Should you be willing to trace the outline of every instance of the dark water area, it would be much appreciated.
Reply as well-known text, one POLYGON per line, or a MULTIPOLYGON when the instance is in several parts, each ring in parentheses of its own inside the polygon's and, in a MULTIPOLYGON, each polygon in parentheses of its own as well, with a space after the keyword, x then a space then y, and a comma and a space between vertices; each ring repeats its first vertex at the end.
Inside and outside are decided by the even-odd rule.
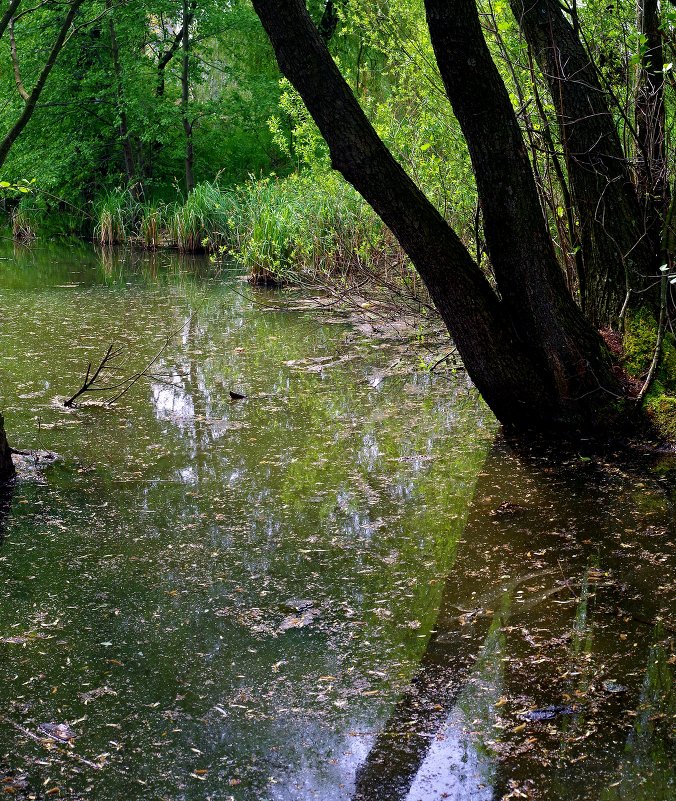
POLYGON ((0 791, 17 798, 279 801, 565 799, 667 800, 676 797, 675 582, 676 494, 672 462, 630 465, 577 454, 561 457, 515 451, 500 438, 495 422, 462 373, 434 375, 419 369, 416 343, 377 339, 309 312, 278 310, 279 295, 252 290, 232 272, 170 254, 104 253, 85 246, 41 245, 18 250, 0 245, 0 399, 12 445, 57 451, 64 460, 23 474, 0 502, 0 791), (111 343, 125 346, 125 370, 132 374, 161 351, 151 379, 141 381, 111 408, 96 397, 71 410, 61 404, 111 343), (72 729, 61 742, 49 725, 72 729), (231 389, 248 397, 232 402, 231 389))

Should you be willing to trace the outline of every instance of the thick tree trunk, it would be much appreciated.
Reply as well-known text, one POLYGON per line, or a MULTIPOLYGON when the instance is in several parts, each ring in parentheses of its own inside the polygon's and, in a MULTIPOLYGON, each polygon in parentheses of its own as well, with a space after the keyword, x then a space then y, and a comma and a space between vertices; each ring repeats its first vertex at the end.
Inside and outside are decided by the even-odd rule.
MULTIPOLYGON (((281 70, 297 89, 329 145, 333 165, 361 193, 393 232, 422 277, 455 342, 472 379, 490 407, 503 423, 524 429, 533 428, 544 430, 598 424, 607 396, 603 389, 615 390, 614 379, 604 384, 608 374, 593 348, 577 365, 566 364, 569 355, 550 353, 547 360, 542 358, 543 347, 524 339, 512 308, 500 301, 452 229, 411 180, 378 137, 334 63, 302 0, 254 0, 254 6, 273 44, 281 70), (573 394, 569 388, 582 377, 594 385, 573 394), (575 369, 573 377, 561 373, 559 366, 575 369), (592 361, 599 371, 594 379, 588 362, 592 361), (569 391, 560 391, 563 383, 569 391)), ((555 320, 560 314, 557 298, 548 311, 555 320)), ((533 308, 523 307, 516 314, 533 317, 533 308)), ((547 316, 547 305, 536 312, 540 320, 547 316)), ((503 199, 509 202, 507 187, 501 189, 503 199)), ((493 155, 500 160, 505 154, 498 152, 493 155)), ((529 289, 518 290, 527 298, 529 289)))
POLYGON ((12 478, 15 472, 11 454, 11 450, 7 442, 4 426, 4 419, 0 414, 0 483, 4 482, 12 478))
POLYGON ((646 230, 654 250, 659 253, 662 248, 662 231, 669 195, 666 150, 665 123, 663 53, 663 37, 660 25, 660 15, 657 0, 637 0, 637 26, 641 35, 645 37, 645 46, 638 79, 635 112, 637 141, 636 167, 638 195, 643 208, 646 230))
POLYGON ((583 309, 587 317, 598 327, 616 324, 628 288, 641 288, 641 277, 654 271, 657 257, 646 234, 628 163, 595 68, 578 35, 566 18, 557 0, 510 0, 513 12, 547 82, 556 110, 569 178, 571 196, 577 212, 584 267, 580 290, 583 309))
POLYGON ((563 273, 557 261, 547 223, 543 213, 524 140, 506 88, 492 59, 482 32, 475 0, 425 0, 428 24, 436 57, 448 96, 469 147, 482 210, 487 248, 500 293, 521 340, 530 348, 533 360, 541 365, 542 375, 553 376, 560 397, 572 397, 602 386, 616 389, 602 339, 580 312, 568 291, 563 273))
POLYGON ((34 112, 47 80, 65 43, 73 21, 84 0, 73 0, 44 66, 33 89, 30 93, 28 99, 25 103, 23 111, 13 126, 0 143, 0 168, 4 165, 11 148, 18 137, 30 120, 34 112))

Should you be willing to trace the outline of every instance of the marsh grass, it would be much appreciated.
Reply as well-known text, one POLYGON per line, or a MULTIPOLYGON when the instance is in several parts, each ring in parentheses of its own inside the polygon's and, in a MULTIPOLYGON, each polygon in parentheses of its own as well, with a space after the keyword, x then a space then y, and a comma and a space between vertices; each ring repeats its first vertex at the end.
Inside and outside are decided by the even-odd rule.
POLYGON ((174 247, 185 254, 205 252, 237 260, 247 271, 253 284, 279 284, 328 279, 345 282, 355 272, 377 273, 386 277, 393 273, 407 274, 406 260, 389 231, 354 189, 332 173, 320 175, 299 173, 281 179, 274 176, 253 180, 233 189, 222 189, 215 183, 201 183, 184 201, 170 204, 140 204, 124 191, 109 193, 97 204, 95 238, 102 246, 131 242, 145 248, 174 247))
POLYGON ((95 218, 96 222, 94 236, 100 245, 107 246, 122 244, 130 240, 136 232, 136 228, 141 217, 141 205, 128 190, 116 190, 104 196, 95 206, 95 218))
POLYGON ((189 253, 212 252, 227 244, 228 218, 228 210, 231 194, 223 191, 215 184, 205 182, 196 187, 183 204, 177 204, 168 219, 168 239, 179 251, 189 253))
POLYGON ((32 241, 36 238, 36 231, 39 224, 38 216, 32 209, 19 205, 11 212, 11 224, 12 236, 15 241, 24 243, 32 241))
POLYGON ((269 178, 251 181, 236 190, 237 200, 230 221, 234 256, 249 271, 252 281, 262 283, 282 283, 324 277, 345 277, 355 269, 374 269, 377 265, 401 260, 401 252, 384 225, 353 188, 331 173, 322 176, 295 174, 283 179, 269 178))
POLYGON ((147 204, 142 207, 140 222, 140 236, 143 247, 150 250, 154 250, 161 246, 166 239, 162 232, 166 229, 167 208, 165 204, 156 205, 154 204, 147 204))

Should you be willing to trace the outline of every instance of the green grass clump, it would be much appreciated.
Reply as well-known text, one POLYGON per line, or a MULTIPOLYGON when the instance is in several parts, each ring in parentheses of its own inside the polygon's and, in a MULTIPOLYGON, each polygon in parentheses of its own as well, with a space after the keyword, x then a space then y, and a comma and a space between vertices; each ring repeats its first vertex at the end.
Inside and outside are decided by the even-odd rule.
POLYGON ((181 252, 191 253, 215 250, 226 242, 228 227, 228 212, 232 204, 232 195, 224 192, 217 185, 206 182, 198 185, 183 203, 174 207, 174 211, 168 222, 169 238, 181 252))
POLYGON ((94 215, 96 221, 94 233, 95 239, 103 246, 108 246, 125 243, 134 235, 141 215, 141 206, 129 191, 120 189, 110 192, 95 204, 94 215))
POLYGON ((322 175, 297 173, 280 180, 274 177, 251 181, 235 191, 237 201, 230 218, 232 252, 247 269, 253 281, 283 283, 296 281, 300 278, 334 277, 345 274, 356 265, 372 269, 387 256, 401 255, 384 225, 354 189, 332 173, 322 175))
MULTIPOLYGON (((645 406, 655 425, 662 435, 671 441, 676 441, 676 340, 671 332, 665 332, 661 359, 652 384, 645 398, 645 406)), ((624 365, 629 375, 644 380, 648 371, 656 348, 658 324, 650 309, 643 308, 637 311, 628 318, 624 341, 624 365)))
POLYGON ((167 207, 163 204, 157 205, 151 203, 143 205, 140 218, 140 236, 143 246, 147 249, 153 250, 162 245, 165 240, 164 233, 166 227, 167 211, 167 207))
POLYGON ((25 207, 20 204, 11 212, 11 222, 12 236, 15 241, 24 243, 32 241, 36 238, 36 232, 39 222, 38 216, 31 208, 25 207))
POLYGON ((296 173, 282 179, 274 176, 250 181, 234 189, 223 189, 215 183, 200 183, 184 201, 171 204, 139 204, 126 189, 109 193, 95 205, 96 226, 95 237, 103 246, 132 242, 149 249, 165 246, 174 247, 184 253, 217 252, 236 258, 248 271, 252 281, 260 283, 287 283, 305 279, 343 279, 354 269, 373 272, 385 278, 394 264, 400 268, 405 262, 402 252, 383 223, 352 187, 334 174, 296 173))

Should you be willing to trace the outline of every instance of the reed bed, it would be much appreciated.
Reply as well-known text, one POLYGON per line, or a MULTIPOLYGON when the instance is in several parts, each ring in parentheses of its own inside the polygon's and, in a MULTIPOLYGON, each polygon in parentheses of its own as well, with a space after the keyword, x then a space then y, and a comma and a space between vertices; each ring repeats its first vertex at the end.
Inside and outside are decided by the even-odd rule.
POLYGON ((331 172, 321 177, 299 173, 283 178, 250 179, 245 185, 224 190, 215 183, 200 183, 185 201, 171 204, 138 203, 127 191, 109 193, 96 206, 95 238, 103 246, 130 243, 149 249, 173 247, 184 253, 206 252, 236 260, 248 271, 251 282, 262 284, 285 284, 301 280, 346 279, 352 271, 371 271, 386 275, 394 268, 402 270, 405 261, 400 249, 384 225, 354 189, 331 172))

